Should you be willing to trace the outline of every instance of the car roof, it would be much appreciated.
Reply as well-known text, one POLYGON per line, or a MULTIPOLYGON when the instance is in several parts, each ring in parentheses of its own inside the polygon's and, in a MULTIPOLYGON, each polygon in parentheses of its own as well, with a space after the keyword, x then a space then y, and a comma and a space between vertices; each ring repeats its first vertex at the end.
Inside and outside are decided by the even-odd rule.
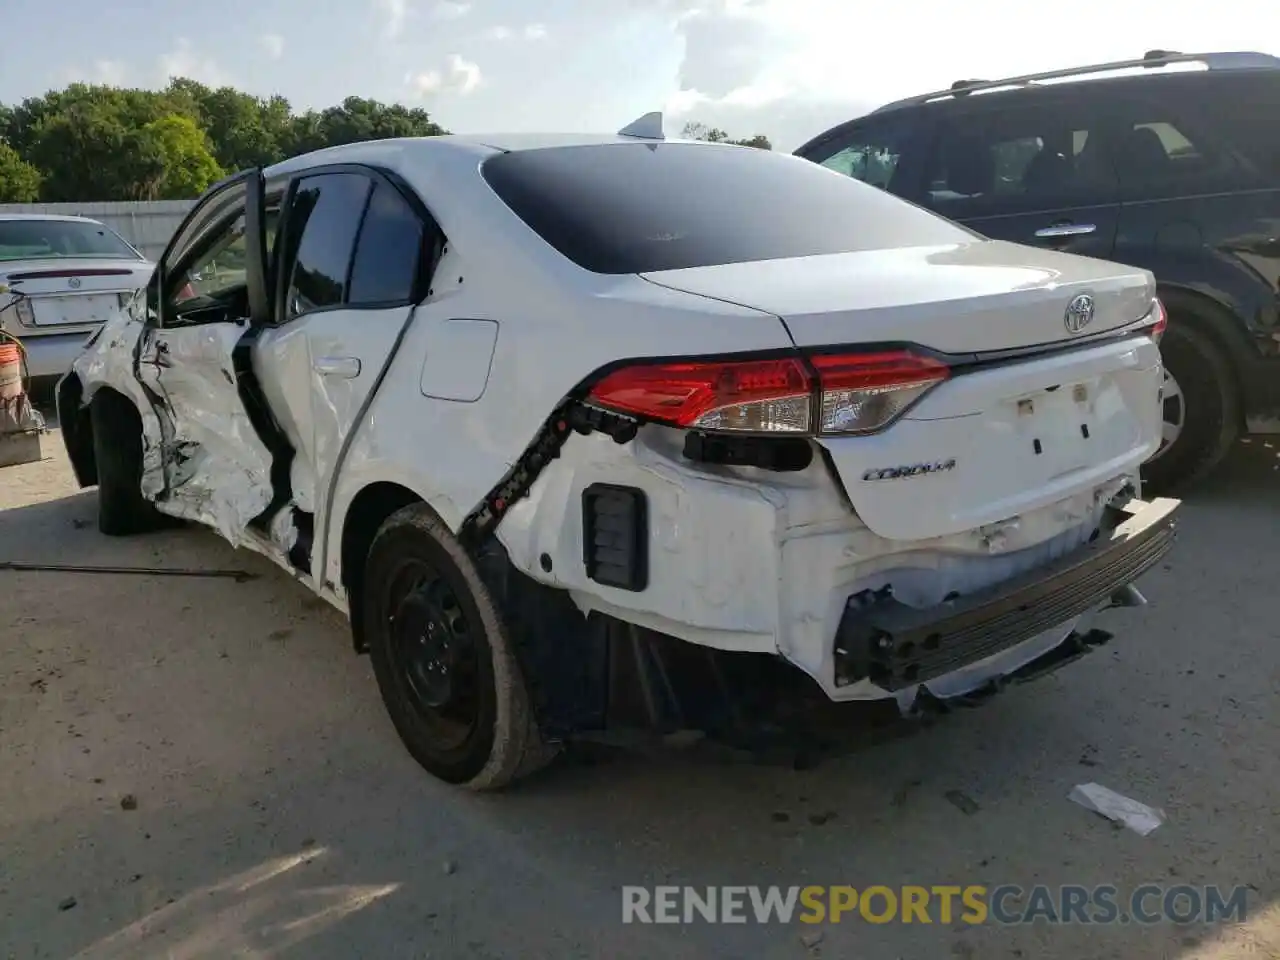
POLYGON ((98 226, 105 226, 98 221, 90 218, 79 216, 48 213, 18 213, 0 212, 0 221, 49 221, 86 223, 98 226))
POLYGON ((409 154, 415 157, 427 155, 460 157, 470 155, 478 159, 498 153, 520 152, 561 147, 593 146, 615 144, 694 143, 708 147, 722 147, 726 145, 674 138, 654 139, 613 134, 534 132, 512 132, 485 134, 457 134, 364 141, 325 148, 285 160, 264 170, 267 180, 285 176, 321 165, 351 163, 396 165, 394 161, 409 154))
POLYGON ((1230 75, 1265 75, 1273 77, 1280 72, 1280 58, 1265 53, 1241 52, 1189 54, 1155 50, 1138 59, 1080 66, 996 80, 958 80, 946 89, 916 95, 891 102, 830 127, 806 141, 792 152, 799 155, 844 134, 847 130, 872 118, 921 111, 942 111, 958 109, 993 96, 1000 102, 1015 100, 1025 103, 1027 98, 1054 97, 1075 89, 1093 89, 1102 86, 1188 81, 1198 77, 1230 75))

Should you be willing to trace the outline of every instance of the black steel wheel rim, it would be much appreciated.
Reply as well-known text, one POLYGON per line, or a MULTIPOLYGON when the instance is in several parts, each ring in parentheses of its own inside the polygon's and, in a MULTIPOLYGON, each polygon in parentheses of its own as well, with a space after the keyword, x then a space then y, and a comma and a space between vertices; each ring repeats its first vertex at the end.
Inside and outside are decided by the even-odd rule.
POLYGON ((478 728, 481 711, 478 652, 471 625, 451 583, 439 570, 421 559, 407 559, 399 564, 387 582, 386 606, 391 653, 396 675, 412 708, 441 752, 462 748, 478 728))

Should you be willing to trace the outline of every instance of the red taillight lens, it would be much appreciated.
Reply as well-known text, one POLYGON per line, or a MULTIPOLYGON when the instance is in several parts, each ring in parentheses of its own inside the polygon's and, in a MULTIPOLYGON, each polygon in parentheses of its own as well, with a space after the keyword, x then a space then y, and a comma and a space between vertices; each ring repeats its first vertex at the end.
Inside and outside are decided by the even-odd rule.
POLYGON ((1153 322, 1150 328, 1150 336, 1158 344, 1167 327, 1168 320, 1167 313, 1162 303, 1159 299, 1154 299, 1152 305, 1149 315, 1153 322))
POLYGON ((821 390, 818 432, 824 434, 866 433, 882 429, 898 417, 928 390, 949 377, 949 368, 942 362, 904 350, 868 354, 841 354, 812 356, 810 361, 817 371, 821 390))
POLYGON ((589 402, 607 409, 679 427, 715 431, 835 435, 875 432, 889 425, 929 389, 949 376, 946 364, 902 349, 875 353, 815 355, 811 357, 764 360, 640 364, 622 368, 605 376, 590 390, 589 402))
POLYGON ((810 428, 811 377, 799 359, 647 364, 624 367, 606 375, 590 392, 591 401, 612 410, 681 427, 759 432, 807 432, 810 428))

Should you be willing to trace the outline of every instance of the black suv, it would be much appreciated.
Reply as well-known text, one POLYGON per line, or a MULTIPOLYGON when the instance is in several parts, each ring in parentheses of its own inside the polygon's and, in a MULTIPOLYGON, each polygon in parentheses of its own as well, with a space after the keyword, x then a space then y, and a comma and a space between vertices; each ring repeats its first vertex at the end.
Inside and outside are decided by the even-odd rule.
POLYGON ((1141 59, 994 81, 957 81, 950 89, 893 103, 825 132, 798 149, 795 154, 892 192, 993 238, 1042 246, 1147 268, 1154 274, 1171 321, 1161 345, 1166 367, 1164 444, 1143 469, 1147 483, 1156 490, 1201 477, 1219 462, 1241 430, 1280 433, 1280 59, 1258 53, 1182 54, 1153 50, 1141 59))

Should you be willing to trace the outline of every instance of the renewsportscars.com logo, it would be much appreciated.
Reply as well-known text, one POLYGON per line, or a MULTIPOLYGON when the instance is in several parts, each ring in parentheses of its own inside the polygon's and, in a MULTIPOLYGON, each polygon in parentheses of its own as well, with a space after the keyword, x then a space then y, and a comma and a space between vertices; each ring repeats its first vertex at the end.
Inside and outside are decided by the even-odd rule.
POLYGON ((870 923, 951 923, 1016 925, 1040 922, 1051 924, 1191 924, 1241 922, 1247 918, 1247 887, 1204 886, 1144 884, 1124 893, 1113 885, 1048 887, 1009 885, 870 886, 860 890, 851 886, 723 886, 717 887, 665 886, 625 886, 621 889, 623 923, 691 924, 698 921, 710 923, 837 923, 848 920, 870 923))

